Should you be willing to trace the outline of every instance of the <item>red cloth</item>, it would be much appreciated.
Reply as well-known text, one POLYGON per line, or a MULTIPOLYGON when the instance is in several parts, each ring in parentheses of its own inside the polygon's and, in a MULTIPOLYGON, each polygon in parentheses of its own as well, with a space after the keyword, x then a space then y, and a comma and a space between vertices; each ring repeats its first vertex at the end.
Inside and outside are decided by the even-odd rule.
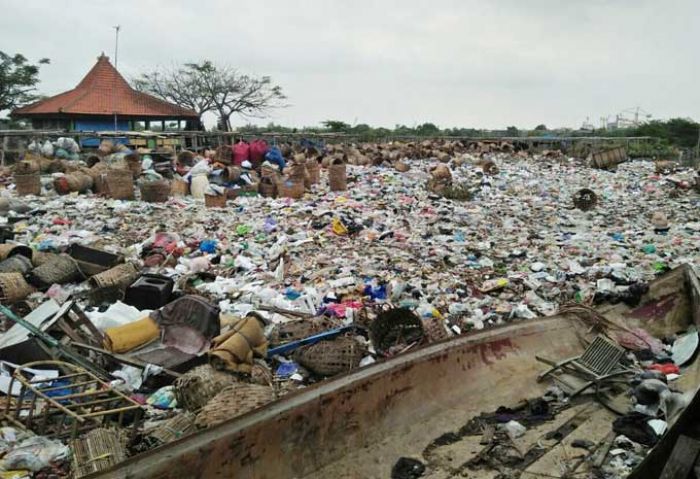
POLYGON ((245 161, 250 160, 250 145, 242 141, 241 141, 232 146, 233 154, 233 161, 234 165, 239 166, 245 161))
POLYGON ((653 364, 646 369, 658 371, 665 375, 674 374, 680 374, 680 370, 678 366, 674 364, 670 363, 664 364, 653 364))

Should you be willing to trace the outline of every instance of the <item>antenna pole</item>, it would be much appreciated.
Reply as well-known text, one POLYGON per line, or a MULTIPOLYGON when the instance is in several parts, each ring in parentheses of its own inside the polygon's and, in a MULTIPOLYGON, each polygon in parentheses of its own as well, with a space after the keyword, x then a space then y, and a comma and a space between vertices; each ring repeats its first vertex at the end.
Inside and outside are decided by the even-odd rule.
MULTIPOLYGON (((114 62, 114 66, 117 70, 118 60, 118 44, 119 38, 120 24, 113 27, 115 30, 115 45, 114 62)), ((113 88, 113 97, 114 119, 114 131, 117 132, 118 130, 118 123, 116 105, 115 97, 116 93, 116 88, 113 88)))

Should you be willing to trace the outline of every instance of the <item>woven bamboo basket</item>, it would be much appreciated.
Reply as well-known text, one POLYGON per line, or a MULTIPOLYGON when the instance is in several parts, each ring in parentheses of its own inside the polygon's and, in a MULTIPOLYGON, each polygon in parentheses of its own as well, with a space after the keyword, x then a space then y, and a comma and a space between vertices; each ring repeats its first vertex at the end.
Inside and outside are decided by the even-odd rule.
POLYGON ((28 273, 33 267, 31 259, 27 257, 22 255, 17 254, 0 261, 0 273, 19 273, 23 275, 28 273))
POLYGON ((222 145, 217 147, 215 151, 215 159, 216 161, 225 165, 229 165, 232 164, 233 157, 232 156, 232 150, 231 146, 226 145, 222 145))
POLYGON ((103 471, 125 460, 127 456, 126 453, 125 442, 118 430, 102 428, 97 428, 76 439, 71 441, 70 445, 73 455, 72 477, 79 478, 103 471))
POLYGON ((140 157, 137 153, 133 153, 125 156, 124 158, 128 169, 132 174, 133 179, 137 179, 141 175, 142 167, 140 157))
POLYGON ((28 174, 26 175, 14 175, 14 181, 15 185, 17 194, 21 196, 32 195, 40 195, 41 191, 41 183, 39 174, 28 174))
POLYGON ((25 159, 15 164, 14 169, 14 175, 24 175, 28 174, 37 173, 40 171, 40 163, 38 159, 25 159))
POLYGON ((593 209, 596 205, 598 199, 596 193, 589 189, 585 188, 576 192, 573 196, 573 200, 574 206, 578 209, 583 211, 587 211, 593 209))
POLYGON ((266 197, 270 197, 275 198, 277 191, 277 185, 272 177, 262 177, 259 184, 259 192, 261 196, 266 197))
POLYGON ((83 193, 92 188, 94 181, 91 175, 81 172, 76 172, 74 173, 65 175, 54 179, 53 183, 54 189, 59 195, 63 195, 75 192, 83 193))
POLYGON ((423 328, 425 335, 429 342, 436 342, 444 340, 450 337, 449 333, 444 326, 444 322, 441 318, 431 317, 422 320, 423 328))
POLYGON ((100 194, 104 193, 105 187, 105 181, 106 173, 109 169, 109 166, 103 162, 98 162, 93 165, 87 172, 93 179, 93 192, 96 194, 100 194))
POLYGON ((298 180, 286 179, 277 184, 277 188, 279 197, 284 197, 288 198, 299 199, 303 197, 305 192, 305 188, 303 180, 298 180))
POLYGON ((277 345, 290 341, 302 339, 332 328, 338 327, 338 324, 327 318, 323 317, 321 318, 292 320, 276 324, 270 332, 269 336, 270 344, 277 345))
POLYGON ((190 411, 195 412, 199 410, 203 407, 215 396, 223 389, 233 384, 237 383, 237 378, 230 373, 216 370, 210 364, 206 364, 194 368, 183 375, 174 382, 175 394, 178 402, 178 406, 190 411))
POLYGON ((107 196, 114 199, 123 200, 133 200, 135 196, 134 191, 134 186, 132 172, 128 170, 120 169, 111 169, 106 172, 104 179, 104 190, 107 196))
POLYGON ((329 166, 328 169, 329 186, 331 191, 343 191, 347 190, 347 180, 346 165, 341 159, 334 159, 329 166))
POLYGON ((268 386, 264 386, 255 384, 239 383, 225 388, 207 403, 196 417, 195 423, 198 428, 205 428, 213 426, 256 409, 272 401, 274 398, 273 390, 268 386))
POLYGON ((306 162, 306 170, 308 174, 310 184, 316 184, 320 183, 321 171, 320 164, 314 159, 312 159, 306 162))
POLYGON ((54 253, 42 251, 34 251, 32 258, 32 263, 35 268, 44 264, 52 260, 57 255, 54 253))
POLYGON ((176 179, 171 182, 171 192, 172 196, 177 197, 181 197, 189 195, 189 184, 185 181, 178 179, 176 179))
POLYGON ((295 361, 315 374, 322 376, 332 376, 353 370, 358 367, 360 362, 366 351, 359 343, 352 338, 343 336, 333 340, 319 342, 315 344, 304 347, 296 351, 294 355, 295 361))
POLYGON ((151 447, 154 447, 170 443, 195 431, 195 414, 189 411, 185 411, 169 419, 161 422, 155 429, 148 434, 145 441, 149 442, 151 447))
POLYGON ((50 260, 40 266, 36 267, 29 275, 29 282, 40 289, 48 288, 53 284, 64 284, 81 279, 83 276, 76 261, 67 254, 56 255, 50 260))
POLYGON ((280 174, 279 170, 270 166, 265 165, 261 167, 260 174, 261 178, 267 177, 271 177, 276 181, 278 181, 281 175, 280 174))
POLYGON ((242 171, 241 167, 235 166, 227 166, 224 172, 225 176, 226 179, 231 182, 239 180, 241 175, 242 171))
POLYGON ((28 284, 20 273, 2 273, 0 276, 0 302, 4 304, 9 304, 21 301, 33 292, 33 288, 28 284))
POLYGON ((88 281, 92 287, 97 288, 116 287, 120 289, 124 289, 134 282, 138 278, 139 273, 133 264, 128 262, 117 266, 92 276, 88 281))
POLYGON ((224 208, 226 205, 227 195, 205 195, 205 206, 209 208, 224 208))
POLYGON ((0 244, 0 260, 16 255, 22 255, 32 259, 33 256, 33 250, 27 246, 23 245, 11 244, 0 244))
POLYGON ((166 180, 157 180, 159 181, 145 182, 140 185, 141 200, 146 202, 159 203, 167 202, 170 194, 171 188, 170 182, 166 180))
POLYGON ((375 348, 379 351, 385 351, 396 345, 406 344, 421 340, 424 334, 421 320, 417 315, 407 308, 388 308, 379 312, 377 316, 371 324, 369 329, 370 337, 375 348))

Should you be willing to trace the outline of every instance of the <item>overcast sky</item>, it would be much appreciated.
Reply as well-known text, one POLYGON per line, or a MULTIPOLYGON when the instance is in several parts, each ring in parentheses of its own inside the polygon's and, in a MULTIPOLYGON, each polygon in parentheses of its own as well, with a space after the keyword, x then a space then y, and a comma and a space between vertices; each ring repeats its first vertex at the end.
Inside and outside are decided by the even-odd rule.
POLYGON ((0 50, 10 53, 21 52, 33 60, 49 56, 52 64, 41 69, 40 93, 54 94, 74 87, 102 52, 114 57, 114 25, 121 24, 118 68, 128 79, 155 66, 206 59, 231 65, 247 73, 271 76, 284 90, 292 105, 257 123, 274 122, 293 126, 317 125, 326 118, 382 126, 431 122, 443 127, 505 128, 508 124, 529 129, 542 122, 551 127, 578 127, 588 117, 598 125, 600 117, 638 106, 658 118, 685 117, 700 119, 700 93, 696 25, 700 12, 698 0, 661 1, 653 0, 478 0, 374 0, 244 1, 207 0, 0 0, 0 50))

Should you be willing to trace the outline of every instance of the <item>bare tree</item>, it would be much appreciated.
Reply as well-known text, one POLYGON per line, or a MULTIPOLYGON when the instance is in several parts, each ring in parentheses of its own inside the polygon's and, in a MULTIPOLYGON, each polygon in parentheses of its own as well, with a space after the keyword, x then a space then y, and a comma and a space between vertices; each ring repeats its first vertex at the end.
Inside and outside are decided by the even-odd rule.
MULTIPOLYGON (((180 106, 194 110, 201 117, 205 113, 213 110, 213 99, 209 93, 198 65, 186 64, 181 67, 164 68, 145 73, 133 80, 134 88, 180 106)), ((206 66, 209 62, 205 62, 202 67, 206 66)))
POLYGON ((269 76, 256 77, 240 74, 236 70, 229 67, 218 67, 208 60, 200 63, 188 63, 181 67, 155 71, 143 75, 134 81, 135 87, 170 102, 195 110, 200 115, 212 110, 218 114, 220 127, 227 131, 231 130, 231 115, 238 114, 246 118, 255 117, 265 117, 274 108, 283 107, 286 97, 283 93, 281 87, 273 84, 269 76))

